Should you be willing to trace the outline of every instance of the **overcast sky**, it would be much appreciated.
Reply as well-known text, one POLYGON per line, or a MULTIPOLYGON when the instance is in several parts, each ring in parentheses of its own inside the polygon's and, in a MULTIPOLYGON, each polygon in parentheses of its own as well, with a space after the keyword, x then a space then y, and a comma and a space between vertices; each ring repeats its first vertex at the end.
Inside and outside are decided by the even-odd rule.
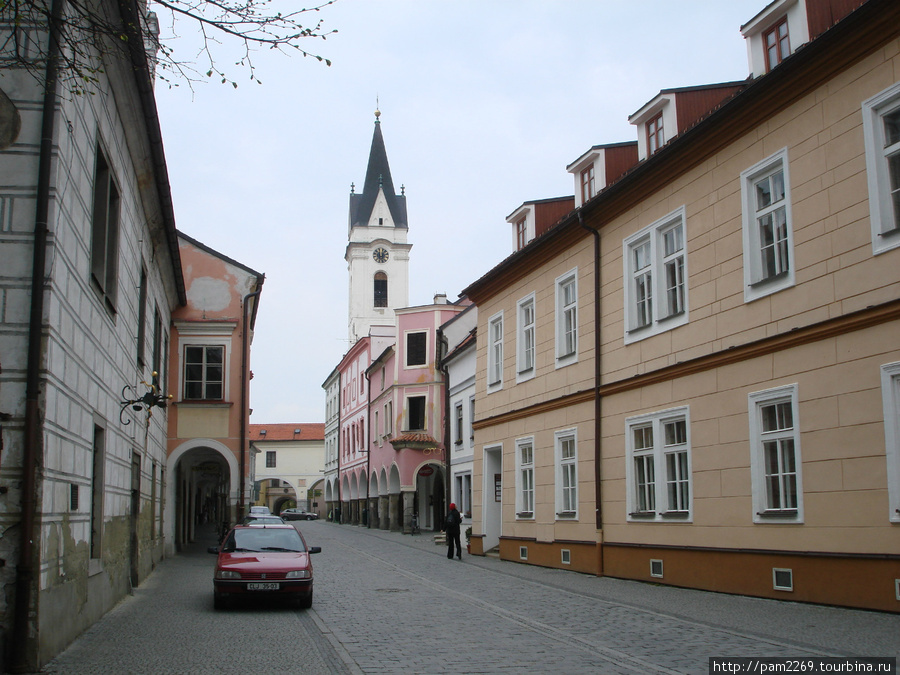
MULTIPOLYGON (((749 72, 746 47, 738 29, 766 5, 762 0, 340 0, 314 16, 339 33, 304 45, 334 62, 330 68, 312 59, 264 51, 253 57, 261 85, 249 81, 248 72, 230 68, 240 87, 212 83, 189 89, 157 84, 157 97, 178 229, 266 276, 251 353, 251 423, 324 422, 324 381, 347 350, 347 267, 343 257, 347 243, 350 184, 363 184, 377 100, 394 186, 406 186, 411 250, 409 298, 411 305, 430 304, 436 292, 452 299, 511 253, 511 235, 505 218, 525 201, 573 194, 573 179, 565 167, 594 145, 637 139, 628 118, 662 89, 745 79, 749 72)), ((180 58, 192 58, 193 26, 184 23, 185 39, 174 43, 180 58)))

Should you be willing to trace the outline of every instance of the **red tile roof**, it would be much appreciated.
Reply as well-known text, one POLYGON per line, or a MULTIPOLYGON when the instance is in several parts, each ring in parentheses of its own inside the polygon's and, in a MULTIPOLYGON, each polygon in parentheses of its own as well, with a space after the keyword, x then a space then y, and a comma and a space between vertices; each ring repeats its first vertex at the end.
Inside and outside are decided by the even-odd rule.
POLYGON ((248 433, 250 441, 305 441, 324 440, 324 423, 288 423, 284 424, 248 424, 248 433))

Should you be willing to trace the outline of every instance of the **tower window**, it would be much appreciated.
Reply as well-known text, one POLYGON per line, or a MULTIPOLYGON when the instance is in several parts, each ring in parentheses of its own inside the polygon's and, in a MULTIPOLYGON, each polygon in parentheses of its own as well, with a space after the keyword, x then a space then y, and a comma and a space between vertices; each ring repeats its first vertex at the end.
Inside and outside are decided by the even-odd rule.
POLYGON ((388 307, 388 298, 387 275, 382 272, 375 273, 374 282, 374 307, 388 307))

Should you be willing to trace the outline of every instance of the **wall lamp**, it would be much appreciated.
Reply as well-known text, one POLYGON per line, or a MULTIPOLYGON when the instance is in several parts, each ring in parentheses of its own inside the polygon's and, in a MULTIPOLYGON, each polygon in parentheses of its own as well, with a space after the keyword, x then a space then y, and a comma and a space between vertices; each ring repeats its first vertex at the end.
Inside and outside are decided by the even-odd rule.
MULTIPOLYGON (((151 417, 153 407, 165 408, 169 399, 171 399, 172 395, 165 395, 159 392, 156 386, 143 381, 140 383, 147 387, 147 391, 141 396, 137 396, 137 391, 131 385, 127 385, 123 388, 120 414, 120 421, 123 426, 130 424, 132 419, 124 417, 125 409, 130 406, 135 411, 147 410, 147 423, 151 417)), ((155 370, 152 374, 154 380, 159 376, 155 370)))

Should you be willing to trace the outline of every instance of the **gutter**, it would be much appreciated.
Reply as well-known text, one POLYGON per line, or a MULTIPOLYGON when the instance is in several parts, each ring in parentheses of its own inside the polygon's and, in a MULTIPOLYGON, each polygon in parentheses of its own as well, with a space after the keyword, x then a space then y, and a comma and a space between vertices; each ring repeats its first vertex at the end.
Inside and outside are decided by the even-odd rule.
POLYGON ((45 78, 37 188, 31 288, 31 300, 27 354, 21 510, 19 557, 16 573, 10 672, 33 672, 28 660, 29 648, 36 636, 37 630, 30 630, 30 613, 34 580, 36 481, 37 458, 41 441, 40 418, 41 359, 43 343, 44 282, 46 259, 52 162, 56 116, 56 92, 58 83, 60 30, 65 0, 53 0, 49 20, 48 54, 45 78))
MULTIPOLYGON (((248 436, 249 398, 249 332, 247 304, 250 299, 259 297, 263 280, 259 280, 259 290, 244 296, 242 310, 242 324, 241 405, 240 414, 240 481, 239 504, 237 522, 244 516, 245 508, 246 474, 247 456, 249 452, 248 436)), ((253 308, 255 315, 257 302, 253 308)))
MULTIPOLYGON (((601 469, 602 451, 601 421, 602 405, 600 392, 601 378, 601 315, 600 294, 601 290, 600 275, 600 234, 598 230, 588 227, 584 222, 581 209, 577 213, 579 225, 594 236, 594 343, 595 355, 594 394, 595 447, 594 452, 595 472, 596 529, 601 531, 603 526, 602 513, 601 487, 602 480, 601 469)), ((603 576, 602 563, 602 556, 600 556, 600 566, 599 575, 603 576)))

